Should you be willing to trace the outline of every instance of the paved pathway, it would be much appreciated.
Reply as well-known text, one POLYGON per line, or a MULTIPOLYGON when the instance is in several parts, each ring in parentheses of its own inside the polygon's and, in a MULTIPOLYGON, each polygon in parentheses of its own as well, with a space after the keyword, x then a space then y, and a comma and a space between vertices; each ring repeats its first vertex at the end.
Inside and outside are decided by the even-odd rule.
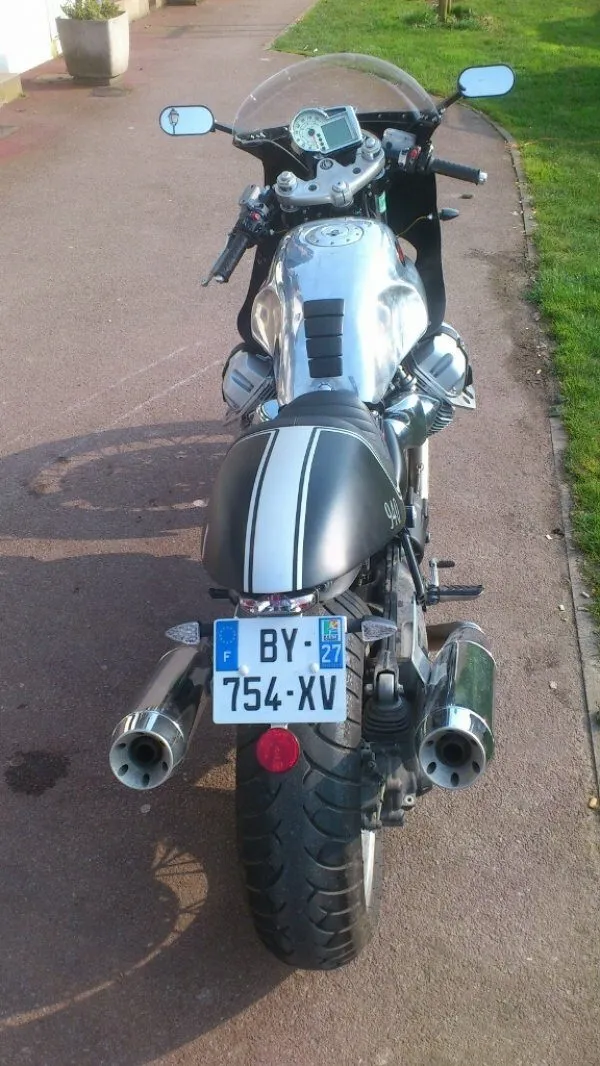
POLYGON ((499 661, 498 758, 480 786, 461 795, 432 794, 415 813, 406 832, 387 835, 387 877, 379 937, 361 960, 333 976, 292 973, 272 961, 256 943, 246 917, 234 862, 230 732, 202 726, 183 776, 147 798, 119 789, 109 774, 106 755, 109 733, 164 648, 163 628, 206 609, 206 583, 197 563, 201 507, 226 444, 219 385, 248 271, 244 266, 228 288, 199 289, 199 278, 220 248, 242 186, 258 172, 223 136, 173 142, 158 132, 157 112, 170 102, 205 101, 227 122, 247 91, 286 61, 263 47, 303 8, 302 0, 207 0, 200 7, 165 8, 133 27, 132 63, 121 95, 105 95, 49 80, 61 61, 40 70, 25 99, 2 109, 1 122, 19 128, 0 142, 0 368, 2 425, 0 539, 2 634, 0 653, 2 862, 0 866, 0 1059, 4 1066, 317 1066, 596 1066, 600 1060, 598 821, 585 806, 593 782, 563 543, 545 535, 560 524, 535 323, 518 298, 524 283, 522 230, 513 173, 505 145, 483 121, 462 108, 451 111, 437 143, 441 155, 479 165, 491 173, 487 187, 462 200, 471 187, 444 181, 441 204, 461 207, 462 218, 445 228, 449 319, 464 333, 473 354, 480 407, 433 441, 433 532, 436 553, 457 558, 456 581, 484 581, 487 593, 472 614, 490 632, 499 661))

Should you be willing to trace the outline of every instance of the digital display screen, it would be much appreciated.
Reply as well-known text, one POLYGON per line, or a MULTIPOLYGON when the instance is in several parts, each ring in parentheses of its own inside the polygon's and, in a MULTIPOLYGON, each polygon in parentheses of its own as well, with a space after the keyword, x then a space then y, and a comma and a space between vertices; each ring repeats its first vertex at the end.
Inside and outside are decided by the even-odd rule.
POLYGON ((328 149, 332 151, 352 143, 356 140, 354 132, 345 114, 334 119, 322 125, 321 130, 327 141, 328 149))

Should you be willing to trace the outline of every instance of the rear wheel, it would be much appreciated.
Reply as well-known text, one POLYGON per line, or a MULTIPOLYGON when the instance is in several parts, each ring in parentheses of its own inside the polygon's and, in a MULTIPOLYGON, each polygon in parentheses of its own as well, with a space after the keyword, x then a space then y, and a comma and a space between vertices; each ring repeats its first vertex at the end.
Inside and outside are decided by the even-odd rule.
MULTIPOLYGON (((294 769, 283 775, 267 773, 256 760, 255 745, 265 726, 238 728, 236 803, 238 847, 250 909, 257 933, 268 949, 289 965, 310 969, 332 969, 351 961, 371 939, 379 907, 381 852, 380 834, 361 830, 361 749, 364 647, 357 635, 347 636, 347 717, 344 723, 290 726, 300 742, 301 756, 294 769)), ((324 606, 326 613, 362 617, 365 612, 364 602, 350 592, 324 606)))

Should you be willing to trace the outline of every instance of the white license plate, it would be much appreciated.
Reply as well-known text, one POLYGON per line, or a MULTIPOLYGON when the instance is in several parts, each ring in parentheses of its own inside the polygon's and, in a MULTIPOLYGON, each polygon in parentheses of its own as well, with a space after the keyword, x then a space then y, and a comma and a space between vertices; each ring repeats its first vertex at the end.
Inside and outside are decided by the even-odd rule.
POLYGON ((214 624, 213 720, 220 724, 261 724, 344 721, 346 716, 345 635, 346 621, 344 617, 318 616, 292 617, 217 620, 214 624))

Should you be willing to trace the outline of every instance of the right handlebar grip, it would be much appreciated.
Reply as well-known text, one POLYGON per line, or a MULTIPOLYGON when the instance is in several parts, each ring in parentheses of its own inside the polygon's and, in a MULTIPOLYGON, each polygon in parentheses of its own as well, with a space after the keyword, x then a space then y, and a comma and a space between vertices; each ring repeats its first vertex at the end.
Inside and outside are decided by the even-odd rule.
POLYGON ((250 243, 250 237, 242 231, 233 232, 230 236, 226 246, 214 265, 212 275, 217 282, 223 283, 227 282, 248 248, 250 243))
POLYGON ((479 185, 484 184, 487 179, 487 175, 483 170, 435 157, 429 165, 429 170, 438 174, 479 185))

